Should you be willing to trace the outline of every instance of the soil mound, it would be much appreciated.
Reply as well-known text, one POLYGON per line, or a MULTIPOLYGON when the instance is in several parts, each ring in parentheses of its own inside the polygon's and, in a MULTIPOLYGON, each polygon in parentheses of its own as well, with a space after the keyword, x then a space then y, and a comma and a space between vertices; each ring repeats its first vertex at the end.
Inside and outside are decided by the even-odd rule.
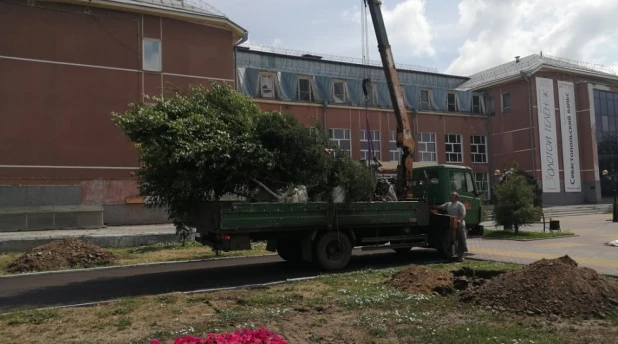
POLYGON ((114 254, 95 245, 73 238, 67 238, 50 242, 32 249, 21 256, 7 266, 7 271, 14 273, 38 271, 50 271, 78 267, 89 267, 109 264, 118 259, 114 254))
POLYGON ((461 294, 461 301, 467 302, 497 310, 533 315, 550 314, 559 315, 567 317, 576 316, 585 316, 604 317, 611 315, 618 314, 618 285, 612 283, 592 269, 579 267, 576 261, 567 256, 554 259, 543 259, 529 265, 518 271, 507 272, 492 279, 477 288, 472 288, 461 294))
POLYGON ((411 266, 393 276, 391 280, 387 282, 387 284, 401 291, 412 294, 430 294, 434 292, 443 293, 447 290, 452 289, 453 279, 453 275, 448 272, 428 269, 427 267, 421 266, 411 266))

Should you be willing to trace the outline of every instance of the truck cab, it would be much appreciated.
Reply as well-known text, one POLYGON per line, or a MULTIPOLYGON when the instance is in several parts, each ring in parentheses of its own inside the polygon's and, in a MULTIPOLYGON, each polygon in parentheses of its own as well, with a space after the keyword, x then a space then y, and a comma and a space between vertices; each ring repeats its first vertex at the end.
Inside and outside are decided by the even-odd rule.
POLYGON ((473 171, 469 167, 454 165, 433 165, 431 166, 416 167, 413 172, 413 191, 414 197, 424 199, 431 205, 440 205, 450 201, 450 194, 455 191, 459 194, 460 202, 463 203, 466 209, 466 216, 465 220, 469 235, 482 235, 483 229, 481 225, 482 217, 482 203, 479 197, 483 192, 478 190, 473 171))

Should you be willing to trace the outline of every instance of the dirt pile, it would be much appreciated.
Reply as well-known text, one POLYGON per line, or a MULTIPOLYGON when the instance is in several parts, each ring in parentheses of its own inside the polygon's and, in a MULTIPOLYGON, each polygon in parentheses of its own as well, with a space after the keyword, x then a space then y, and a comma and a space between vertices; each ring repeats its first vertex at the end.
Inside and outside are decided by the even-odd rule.
POLYGON ((393 276, 391 280, 387 282, 387 284, 401 291, 412 294, 429 294, 436 292, 443 294, 447 290, 451 290, 453 282, 453 275, 448 272, 428 269, 427 267, 421 266, 411 266, 393 276))
POLYGON ((484 271, 474 270, 466 267, 450 272, 429 269, 423 266, 411 266, 395 275, 386 283, 389 285, 403 292, 414 294, 428 294, 437 293, 441 295, 447 295, 458 291, 462 291, 478 287, 483 285, 491 278, 504 273, 504 271, 484 271))
POLYGON ((461 301, 468 302, 496 310, 533 315, 544 315, 551 314, 565 316, 586 316, 605 317, 609 315, 618 314, 618 287, 592 269, 579 267, 576 261, 567 256, 554 259, 543 259, 527 266, 521 270, 504 273, 476 288, 472 288, 461 294, 461 301))
POLYGON ((38 271, 49 271, 79 267, 90 267, 94 266, 107 265, 115 261, 117 258, 114 254, 95 245, 73 238, 67 238, 50 242, 32 249, 21 256, 7 266, 7 272, 16 273, 38 271))

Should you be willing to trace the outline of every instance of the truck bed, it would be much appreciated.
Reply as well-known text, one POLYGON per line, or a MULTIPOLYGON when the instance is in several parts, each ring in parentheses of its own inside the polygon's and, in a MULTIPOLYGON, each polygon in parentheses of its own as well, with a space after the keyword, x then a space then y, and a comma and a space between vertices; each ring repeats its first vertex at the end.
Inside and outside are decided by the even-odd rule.
POLYGON ((315 228, 326 228, 336 226, 343 228, 406 226, 427 225, 429 221, 428 205, 424 202, 411 201, 401 202, 374 202, 330 203, 322 202, 298 203, 259 203, 237 202, 223 202, 203 204, 189 219, 189 223, 201 233, 216 232, 223 234, 228 233, 244 233, 264 231, 299 230, 305 230, 315 228))

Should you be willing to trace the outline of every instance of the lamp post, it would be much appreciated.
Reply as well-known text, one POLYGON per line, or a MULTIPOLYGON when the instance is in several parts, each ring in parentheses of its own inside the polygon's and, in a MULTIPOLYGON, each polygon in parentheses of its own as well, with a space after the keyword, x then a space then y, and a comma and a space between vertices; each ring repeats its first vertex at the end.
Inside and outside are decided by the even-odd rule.
POLYGON ((617 197, 617 175, 612 165, 612 169, 610 173, 606 170, 602 171, 603 176, 610 180, 612 184, 613 192, 613 201, 612 222, 618 222, 618 218, 617 197))

